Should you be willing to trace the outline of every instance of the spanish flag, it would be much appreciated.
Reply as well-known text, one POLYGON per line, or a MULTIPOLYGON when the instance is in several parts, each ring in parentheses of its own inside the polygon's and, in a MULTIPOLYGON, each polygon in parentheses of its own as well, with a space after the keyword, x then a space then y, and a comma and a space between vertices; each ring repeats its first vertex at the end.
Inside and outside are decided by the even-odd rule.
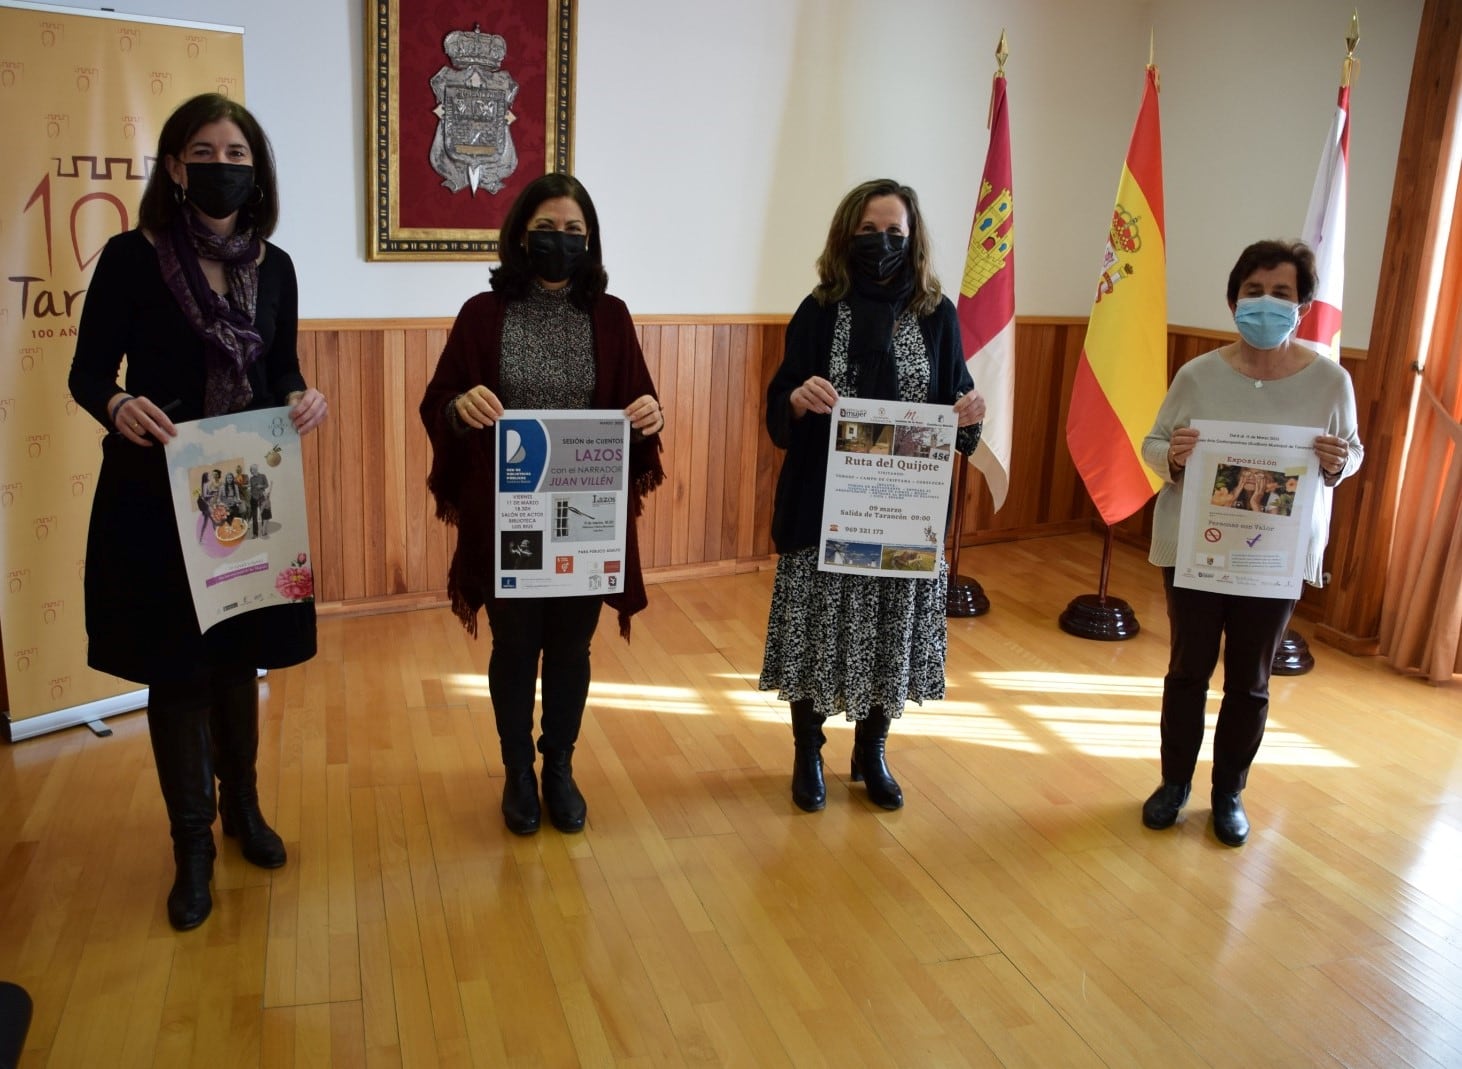
POLYGON ((1015 319, 1013 202, 1005 75, 995 75, 991 106, 990 140, 967 251, 967 258, 958 301, 958 314, 968 366, 974 383, 987 402, 987 410, 978 447, 971 459, 984 476, 997 512, 1003 504, 1008 493, 1014 402, 1015 319))
POLYGON ((1067 421, 1067 444, 1078 471, 1105 524, 1114 525, 1140 509, 1161 485, 1141 458, 1141 443, 1152 425, 1166 389, 1167 340, 1164 219, 1157 68, 1149 64, 1143 98, 1119 184, 1102 269, 1075 378, 1067 421))

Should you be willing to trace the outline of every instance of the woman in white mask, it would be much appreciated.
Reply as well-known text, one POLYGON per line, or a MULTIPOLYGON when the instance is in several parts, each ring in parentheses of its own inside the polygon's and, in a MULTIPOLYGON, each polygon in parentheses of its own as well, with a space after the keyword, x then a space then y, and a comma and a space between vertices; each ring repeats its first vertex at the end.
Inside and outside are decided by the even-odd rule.
MULTIPOLYGON (((1318 283, 1313 253, 1301 243, 1262 241, 1245 248, 1230 274, 1226 296, 1240 336, 1237 341, 1192 360, 1178 370, 1143 447, 1144 460, 1165 480, 1155 506, 1150 562, 1162 568, 1171 629, 1170 665, 1164 680, 1161 729, 1162 783, 1143 805, 1143 822, 1155 830, 1173 826, 1187 800, 1204 732, 1205 698, 1222 642, 1224 654, 1224 693, 1215 730, 1211 801, 1215 836, 1225 845, 1240 846, 1247 840, 1250 825, 1240 796, 1264 734, 1272 663, 1296 601, 1174 586, 1185 470, 1200 437, 1193 420, 1223 420, 1268 425, 1324 428, 1313 442, 1322 484, 1331 488, 1360 468, 1363 454, 1351 377, 1338 363, 1295 341, 1295 330, 1309 308, 1318 283)), ((1328 510, 1316 508, 1298 544, 1305 557, 1305 581, 1320 587, 1328 510)))

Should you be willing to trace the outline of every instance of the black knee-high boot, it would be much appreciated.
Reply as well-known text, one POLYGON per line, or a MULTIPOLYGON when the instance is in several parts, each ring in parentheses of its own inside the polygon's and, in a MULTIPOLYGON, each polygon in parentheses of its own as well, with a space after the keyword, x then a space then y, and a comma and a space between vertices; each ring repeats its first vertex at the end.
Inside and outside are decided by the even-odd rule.
POLYGON ((159 782, 168 816, 176 868, 175 880, 167 899, 168 920, 176 930, 185 931, 199 926, 211 913, 212 902, 209 887, 215 854, 212 832, 215 804, 213 773, 210 754, 207 682, 199 681, 195 684, 154 684, 150 689, 147 719, 159 782))
POLYGON ((873 708, 867 718, 856 722, 850 778, 855 782, 865 781, 868 798, 883 809, 894 810, 902 807, 904 801, 900 786, 893 778, 886 763, 886 741, 892 719, 879 708, 873 708))
POLYGON ((261 815, 257 787, 257 758, 259 742, 257 677, 252 669, 217 674, 212 681, 211 734, 214 747, 214 767, 218 780, 218 810, 224 834, 238 839, 243 857, 254 865, 268 869, 282 867, 287 859, 284 843, 261 815))
POLYGON ((816 713, 814 703, 810 698, 790 702, 794 747, 794 763, 791 787, 793 802, 805 812, 815 812, 823 809, 826 802, 826 792, 821 751, 825 741, 823 718, 816 713))

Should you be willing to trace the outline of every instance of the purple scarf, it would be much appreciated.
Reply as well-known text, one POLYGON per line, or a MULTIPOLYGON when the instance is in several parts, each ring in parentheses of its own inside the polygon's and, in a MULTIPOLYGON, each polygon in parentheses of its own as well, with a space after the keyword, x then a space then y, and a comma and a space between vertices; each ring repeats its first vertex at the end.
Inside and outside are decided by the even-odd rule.
POLYGON ((254 396, 248 381, 248 371, 263 350, 263 339, 253 326, 257 307, 260 241, 251 230, 243 230, 226 237, 217 235, 202 224, 191 210, 180 210, 169 231, 157 235, 156 248, 164 281, 205 347, 205 417, 242 410, 254 396), (227 297, 213 291, 202 271, 200 256, 224 263, 229 290, 227 297))

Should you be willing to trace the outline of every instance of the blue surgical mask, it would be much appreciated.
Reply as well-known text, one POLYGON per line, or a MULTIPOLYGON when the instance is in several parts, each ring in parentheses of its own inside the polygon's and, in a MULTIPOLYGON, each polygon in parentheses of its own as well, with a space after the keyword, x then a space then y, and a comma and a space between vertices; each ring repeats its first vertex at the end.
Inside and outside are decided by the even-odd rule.
POLYGON ((1299 322, 1299 306, 1293 302, 1267 295, 1237 300, 1234 315, 1235 324, 1242 338, 1252 347, 1259 350, 1268 350, 1276 348, 1295 330, 1299 322))

